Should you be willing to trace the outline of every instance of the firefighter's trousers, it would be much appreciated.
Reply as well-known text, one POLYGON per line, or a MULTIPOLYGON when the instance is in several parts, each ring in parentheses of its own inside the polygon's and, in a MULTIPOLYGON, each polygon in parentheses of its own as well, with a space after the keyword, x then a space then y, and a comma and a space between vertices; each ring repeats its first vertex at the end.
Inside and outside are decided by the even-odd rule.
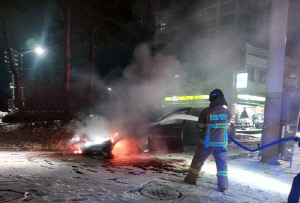
POLYGON ((298 203, 300 199, 300 172, 296 177, 295 176, 292 184, 292 187, 290 193, 288 197, 288 203, 298 203))
POLYGON ((200 172, 202 167, 203 166, 205 161, 209 156, 211 153, 214 156, 217 168, 218 188, 220 190, 227 190, 228 188, 227 164, 227 150, 222 148, 223 147, 211 147, 207 148, 202 144, 200 144, 197 148, 192 161, 191 165, 189 169, 189 172, 185 179, 185 181, 193 184, 196 184, 200 172))

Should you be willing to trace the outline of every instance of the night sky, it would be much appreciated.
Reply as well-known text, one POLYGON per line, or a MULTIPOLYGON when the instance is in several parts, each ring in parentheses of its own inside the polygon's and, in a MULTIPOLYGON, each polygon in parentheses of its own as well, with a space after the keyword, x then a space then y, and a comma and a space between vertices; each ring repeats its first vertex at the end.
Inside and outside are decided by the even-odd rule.
MULTIPOLYGON (((53 69, 51 62, 55 63, 50 57, 57 57, 57 55, 63 55, 62 51, 64 43, 62 35, 63 29, 62 23, 63 19, 62 9, 53 1, 41 1, 30 0, 28 1, 17 1, 14 5, 18 10, 18 14, 8 20, 9 28, 9 34, 11 46, 14 50, 21 51, 26 51, 33 50, 36 45, 40 45, 46 49, 45 56, 39 57, 33 53, 26 54, 23 58, 25 68, 29 68, 28 73, 30 80, 34 80, 34 75, 51 73, 48 71, 53 69)), ((95 50, 95 62, 96 72, 103 77, 107 76, 112 77, 111 74, 115 74, 119 77, 123 69, 127 66, 132 58, 132 46, 125 45, 117 41, 99 45, 95 50)), ((83 29, 74 22, 77 19, 70 19, 74 20, 71 29, 71 64, 72 74, 76 74, 77 71, 82 72, 82 69, 88 69, 86 61, 89 59, 89 46, 84 46, 78 49, 85 49, 87 52, 81 52, 77 56, 78 48, 77 46, 80 39, 82 43, 88 43, 89 39, 77 33, 83 29)), ((4 61, 4 53, 5 49, 4 38, 1 34, 0 43, 0 92, 11 93, 9 86, 10 78, 10 74, 7 70, 7 65, 4 61)), ((63 80, 63 60, 54 59, 58 61, 55 73, 61 74, 56 76, 57 80, 63 80)))
MULTIPOLYGON (((87 31, 90 29, 89 24, 97 18, 98 26, 101 25, 95 36, 95 66, 97 75, 102 78, 109 79, 122 76, 122 71, 132 62, 134 49, 141 43, 146 42, 151 38, 151 33, 143 33, 144 26, 138 23, 144 23, 143 18, 139 19, 139 17, 147 12, 134 13, 134 7, 130 7, 127 0, 121 3, 115 8, 107 1, 100 2, 106 6, 98 5, 100 1, 88 1, 90 6, 85 1, 77 0, 71 9, 71 72, 72 76, 90 73, 89 50, 89 35, 87 31)), ((11 47, 18 51, 26 51, 33 50, 36 45, 40 45, 46 48, 46 53, 41 58, 32 53, 24 55, 24 68, 29 68, 26 72, 28 87, 39 87, 54 84, 54 82, 63 82, 64 70, 63 60, 64 52, 64 28, 63 1, 47 1, 29 0, 25 1, 11 0, 1 0, 1 5, 6 2, 10 2, 15 12, 9 18, 7 22, 11 47)), ((299 4, 295 5, 291 2, 290 7, 290 15, 287 44, 288 48, 286 54, 292 56, 297 53, 297 46, 299 26, 295 27, 293 19, 298 19, 293 17, 298 10, 299 4)), ((7 64, 4 63, 4 54, 5 48, 3 35, 0 35, 0 91, 10 95, 11 89, 9 88, 10 74, 7 70, 7 64)), ((183 38, 175 44, 188 44, 194 36, 190 36, 186 40, 183 38)), ((147 27, 153 28, 153 22, 149 20, 147 27)), ((195 27, 192 21, 184 25, 191 24, 191 27, 195 27)), ((146 11, 147 6, 142 9, 136 9, 146 11)), ((178 49, 173 49, 174 52, 179 53, 178 49)), ((187 56, 193 56, 188 51, 187 56)), ((148 2, 146 1, 140 0, 140 2, 148 2)))

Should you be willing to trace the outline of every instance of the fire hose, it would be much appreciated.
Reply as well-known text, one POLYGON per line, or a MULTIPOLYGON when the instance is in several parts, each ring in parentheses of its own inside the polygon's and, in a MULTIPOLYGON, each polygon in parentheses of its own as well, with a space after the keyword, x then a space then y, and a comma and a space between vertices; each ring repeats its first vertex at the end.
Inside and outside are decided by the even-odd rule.
POLYGON ((256 149, 251 149, 243 145, 238 142, 233 138, 229 135, 228 134, 228 138, 234 143, 240 147, 248 151, 254 152, 257 151, 267 148, 271 146, 279 144, 285 142, 293 140, 297 143, 298 141, 298 145, 300 148, 300 140, 299 142, 300 138, 299 137, 295 137, 283 138, 271 143, 267 144, 256 149))

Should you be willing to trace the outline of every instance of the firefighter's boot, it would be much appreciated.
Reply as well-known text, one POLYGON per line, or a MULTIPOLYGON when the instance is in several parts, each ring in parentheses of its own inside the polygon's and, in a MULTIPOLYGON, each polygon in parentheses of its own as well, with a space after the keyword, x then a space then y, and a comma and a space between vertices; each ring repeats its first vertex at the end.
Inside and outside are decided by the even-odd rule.
POLYGON ((196 185, 197 180, 199 175, 191 172, 190 171, 186 177, 185 176, 184 182, 189 183, 187 184, 192 184, 196 185))

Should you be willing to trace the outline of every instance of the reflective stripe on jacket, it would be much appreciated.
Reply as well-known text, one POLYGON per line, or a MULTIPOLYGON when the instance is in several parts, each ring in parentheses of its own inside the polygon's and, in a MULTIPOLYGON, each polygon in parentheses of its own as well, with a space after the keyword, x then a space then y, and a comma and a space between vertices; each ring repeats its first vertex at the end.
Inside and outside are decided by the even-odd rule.
POLYGON ((197 127, 200 128, 204 129, 202 134, 201 135, 200 139, 200 143, 205 145, 206 149, 207 148, 211 146, 218 147, 223 147, 225 150, 228 143, 228 138, 227 129, 230 124, 231 115, 229 111, 222 106, 215 106, 213 107, 209 107, 204 109, 201 113, 199 117, 197 127))

